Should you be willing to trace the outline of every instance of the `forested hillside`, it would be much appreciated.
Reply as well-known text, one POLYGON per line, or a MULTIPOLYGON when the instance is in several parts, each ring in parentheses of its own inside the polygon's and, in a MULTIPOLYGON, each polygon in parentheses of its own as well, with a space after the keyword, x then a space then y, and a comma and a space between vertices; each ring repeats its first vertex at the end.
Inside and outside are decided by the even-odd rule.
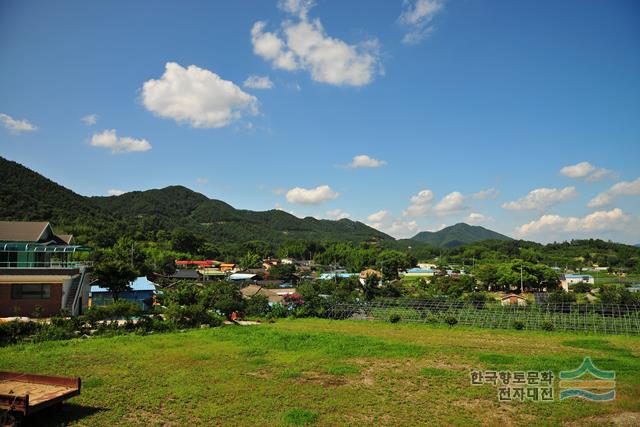
POLYGON ((187 229, 206 241, 219 243, 262 240, 275 244, 294 239, 350 241, 356 242, 390 240, 391 237, 362 223, 345 219, 337 221, 315 219, 310 217, 302 219, 278 210, 259 212, 236 209, 222 201, 209 199, 205 196, 181 186, 126 193, 120 196, 102 197, 84 197, 69 190, 15 162, 0 158, 0 218, 7 220, 49 220, 57 227, 74 233, 80 241, 97 246, 109 246, 122 234, 132 234, 144 239, 154 240, 156 232, 171 232, 180 228, 187 229))

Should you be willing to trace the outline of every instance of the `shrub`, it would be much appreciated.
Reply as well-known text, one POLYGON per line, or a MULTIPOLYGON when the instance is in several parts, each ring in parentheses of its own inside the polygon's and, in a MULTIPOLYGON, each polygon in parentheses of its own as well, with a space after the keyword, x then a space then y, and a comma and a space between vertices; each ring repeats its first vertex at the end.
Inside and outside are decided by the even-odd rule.
POLYGON ((513 323, 513 327, 518 330, 520 330, 524 329, 525 325, 524 322, 523 322, 519 320, 515 320, 513 323))
POLYGON ((265 315, 269 312, 270 308, 268 303, 268 299, 265 295, 256 294, 250 298, 246 301, 245 310, 245 314, 249 316, 261 316, 265 315))
POLYGON ((289 312, 289 311, 286 307, 281 304, 276 303, 272 306, 270 311, 267 316, 267 317, 272 319, 279 318, 283 318, 288 316, 289 312))
POLYGON ((208 310, 199 304, 183 306, 174 305, 168 307, 165 313, 167 321, 174 327, 184 328, 195 327, 202 325, 207 324, 213 327, 220 326, 223 322, 223 318, 212 310, 208 310))
POLYGON ((455 317, 451 315, 450 315, 445 318, 445 322, 451 327, 457 324, 458 323, 458 319, 455 317))
POLYGON ((85 316, 88 321, 94 325, 97 321, 120 319, 129 319, 141 314, 141 310, 137 304, 128 301, 120 300, 109 305, 103 306, 92 306, 87 312, 85 316))
POLYGON ((396 323, 400 322, 401 318, 401 316, 397 314, 394 314, 389 317, 389 322, 392 323, 396 323))
POLYGON ((22 339, 36 333, 42 325, 36 322, 23 322, 16 320, 8 322, 0 323, 0 344, 11 344, 16 343, 22 339))
POLYGON ((543 330, 547 331, 551 331, 554 330, 554 326, 553 322, 549 320, 545 320, 542 324, 541 326, 543 330))
POLYGON ((592 288, 590 284, 586 282, 576 283, 572 288, 573 292, 578 293, 586 293, 590 292, 592 288))

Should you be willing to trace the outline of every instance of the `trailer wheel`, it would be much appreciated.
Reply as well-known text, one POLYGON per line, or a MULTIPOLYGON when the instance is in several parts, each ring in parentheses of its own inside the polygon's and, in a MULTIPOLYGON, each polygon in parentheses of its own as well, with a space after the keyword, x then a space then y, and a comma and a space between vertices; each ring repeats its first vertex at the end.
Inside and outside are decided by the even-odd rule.
POLYGON ((6 414, 6 418, 3 420, 5 424, 3 425, 6 427, 19 427, 22 425, 23 419, 23 414, 19 412, 9 412, 6 414))

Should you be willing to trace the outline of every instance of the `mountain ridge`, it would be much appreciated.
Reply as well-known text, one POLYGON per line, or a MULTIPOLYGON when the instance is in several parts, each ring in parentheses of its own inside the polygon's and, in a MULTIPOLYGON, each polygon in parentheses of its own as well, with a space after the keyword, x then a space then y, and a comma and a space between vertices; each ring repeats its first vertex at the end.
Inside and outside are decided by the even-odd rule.
POLYGON ((338 221, 317 219, 312 217, 300 218, 280 210, 257 211, 237 209, 223 201, 209 198, 184 186, 176 185, 163 188, 129 192, 118 196, 83 196, 18 163, 0 157, 0 209, 0 220, 46 220, 64 229, 79 229, 84 224, 148 221, 156 227, 171 230, 178 228, 187 228, 212 241, 232 241, 265 240, 278 243, 287 240, 299 239, 349 241, 356 242, 390 240, 394 238, 361 222, 344 219, 338 221))
POLYGON ((434 232, 426 231, 420 232, 413 236, 410 240, 429 244, 433 246, 445 248, 459 246, 470 243, 473 243, 485 240, 514 240, 510 237, 493 231, 481 226, 474 226, 461 222, 434 232))

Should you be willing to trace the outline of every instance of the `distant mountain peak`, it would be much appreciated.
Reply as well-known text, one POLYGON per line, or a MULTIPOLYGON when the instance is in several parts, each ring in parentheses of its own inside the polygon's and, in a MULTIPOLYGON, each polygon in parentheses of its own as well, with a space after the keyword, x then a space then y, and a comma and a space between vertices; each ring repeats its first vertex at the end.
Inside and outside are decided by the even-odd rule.
POLYGON ((481 226, 474 226, 461 222, 454 225, 446 227, 438 231, 433 232, 429 231, 424 231, 417 234, 410 239, 413 240, 439 247, 453 247, 485 240, 512 240, 511 238, 481 226))

